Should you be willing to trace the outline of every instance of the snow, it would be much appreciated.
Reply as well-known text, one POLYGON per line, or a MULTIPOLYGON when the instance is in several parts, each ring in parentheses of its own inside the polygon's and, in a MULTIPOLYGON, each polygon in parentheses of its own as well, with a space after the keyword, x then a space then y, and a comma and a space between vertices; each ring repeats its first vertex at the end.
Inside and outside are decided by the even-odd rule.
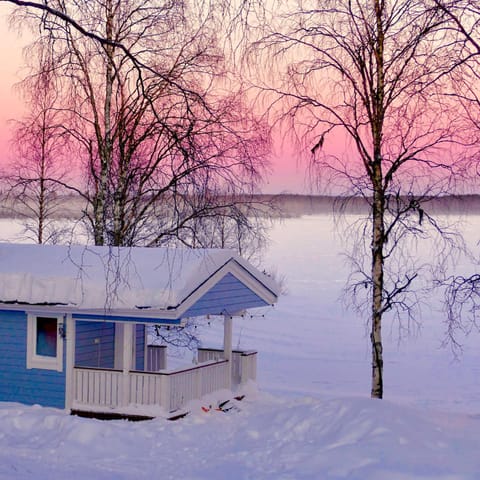
POLYGON ((444 414, 397 405, 388 401, 375 401, 365 398, 318 398, 280 399, 264 393, 256 395, 250 392, 243 401, 237 403, 240 410, 230 413, 196 410, 183 419, 172 422, 161 419, 138 423, 122 421, 103 421, 71 417, 52 409, 3 404, 0 409, 0 478, 31 479, 149 479, 153 478, 198 480, 203 479, 286 479, 424 480, 428 479, 445 480, 476 479, 479 472, 478 446, 480 419, 466 415, 444 414))
POLYGON ((13 244, 3 243, 0 247, 0 297, 1 301, 35 304, 47 303, 69 305, 84 309, 133 309, 137 307, 164 310, 178 305, 220 268, 232 259, 239 263, 274 291, 276 287, 270 279, 239 258, 233 251, 217 249, 205 249, 201 250, 164 248, 142 248, 46 245, 13 244))
MULTIPOLYGON (((385 323, 385 400, 370 400, 369 396, 370 360, 365 322, 342 307, 339 297, 348 270, 340 255, 342 237, 333 233, 333 219, 324 216, 289 219, 275 225, 266 263, 275 267, 285 278, 288 292, 274 308, 262 309, 251 316, 235 321, 234 347, 259 349, 258 391, 248 385, 242 402, 233 401, 239 409, 224 413, 214 409, 204 413, 201 402, 190 404, 190 414, 174 423, 161 418, 146 422, 102 421, 72 417, 59 410, 0 402, 0 479, 131 479, 154 478, 196 480, 246 479, 317 480, 472 480, 480 478, 480 458, 477 451, 480 440, 480 335, 473 333, 465 339, 463 355, 456 361, 448 348, 442 347, 445 327, 438 298, 432 298, 422 318, 422 329, 414 336, 398 340, 396 323, 385 323)), ((471 246, 475 247, 479 235, 480 217, 469 217, 462 228, 471 246)), ((200 329, 204 344, 221 343, 222 325, 213 324, 200 329)), ((458 259, 457 269, 471 269, 470 260, 458 259)), ((204 405, 216 402, 206 398, 204 405)))

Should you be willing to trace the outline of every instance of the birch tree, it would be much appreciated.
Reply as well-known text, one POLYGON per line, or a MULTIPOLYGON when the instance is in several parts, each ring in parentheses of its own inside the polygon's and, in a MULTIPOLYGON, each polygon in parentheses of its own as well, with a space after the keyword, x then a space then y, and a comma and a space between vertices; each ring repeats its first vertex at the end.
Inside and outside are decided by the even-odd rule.
MULTIPOLYGON (((255 42, 252 51, 273 75, 265 76, 260 88, 270 107, 269 113, 300 141, 311 158, 311 173, 330 184, 337 182, 350 193, 364 198, 369 207, 368 222, 355 228, 359 235, 355 244, 349 293, 354 301, 369 317, 372 366, 371 397, 382 398, 384 389, 382 325, 387 311, 408 322, 415 321, 417 298, 414 284, 420 280, 422 266, 415 262, 409 249, 420 239, 436 233, 448 243, 438 223, 429 213, 427 199, 448 192, 449 157, 441 149, 454 139, 454 111, 441 94, 454 56, 448 46, 445 13, 434 4, 422 1, 354 0, 286 2, 263 26, 261 38, 255 42), (338 152, 338 143, 346 145, 344 152, 338 152)), ((261 15, 269 15, 264 7, 261 15)), ((243 18, 248 20, 248 9, 243 18)))
POLYGON ((45 52, 40 52, 35 68, 37 73, 25 81, 20 86, 30 110, 24 118, 13 122, 14 134, 11 144, 13 157, 7 167, 4 178, 8 188, 8 197, 13 206, 14 213, 23 219, 26 232, 37 244, 59 242, 66 229, 59 226, 58 221, 62 211, 61 198, 65 191, 59 184, 58 180, 65 181, 66 173, 61 161, 68 150, 65 132, 61 115, 56 104, 58 98, 52 74, 52 65, 44 56, 45 52))
MULTIPOLYGON (((454 80, 448 94, 456 104, 462 116, 461 121, 464 133, 462 139, 465 148, 463 152, 460 174, 465 185, 477 192, 480 180, 480 51, 480 3, 476 0, 435 0, 436 5, 441 9, 449 20, 448 28, 453 34, 456 42, 459 57, 458 67, 452 74, 454 80)), ((447 336, 454 353, 458 354, 462 350, 463 337, 474 331, 480 331, 479 315, 480 311, 480 275, 478 271, 478 252, 471 252, 470 256, 473 269, 469 272, 459 272, 445 279, 445 301, 447 316, 447 336)))
MULTIPOLYGON (((217 45, 215 11, 193 2, 153 2, 146 5, 139 1, 97 0, 86 2, 51 2, 44 4, 46 16, 20 10, 23 18, 33 16, 43 29, 37 43, 40 49, 49 44, 57 66, 55 73, 65 87, 61 92, 67 130, 78 161, 73 167, 82 174, 83 184, 62 184, 85 200, 84 216, 96 245, 156 245, 174 242, 194 243, 192 224, 217 213, 232 222, 246 221, 245 209, 231 207, 232 199, 244 201, 254 192, 264 170, 268 148, 268 132, 249 110, 240 91, 227 91, 229 80, 222 54, 217 45)), ((20 6, 38 2, 17 2, 20 6)))

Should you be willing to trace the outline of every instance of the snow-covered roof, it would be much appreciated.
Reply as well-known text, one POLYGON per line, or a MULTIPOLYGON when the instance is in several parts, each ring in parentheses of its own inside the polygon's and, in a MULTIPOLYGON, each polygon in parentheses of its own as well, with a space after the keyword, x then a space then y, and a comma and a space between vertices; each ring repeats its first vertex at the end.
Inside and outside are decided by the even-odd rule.
POLYGON ((17 244, 0 244, 0 304, 63 305, 82 310, 126 311, 131 310, 154 311, 171 311, 177 309, 187 298, 216 276, 217 280, 228 273, 244 275, 249 287, 267 303, 275 303, 279 289, 274 281, 230 250, 216 249, 200 249, 76 246, 17 244))

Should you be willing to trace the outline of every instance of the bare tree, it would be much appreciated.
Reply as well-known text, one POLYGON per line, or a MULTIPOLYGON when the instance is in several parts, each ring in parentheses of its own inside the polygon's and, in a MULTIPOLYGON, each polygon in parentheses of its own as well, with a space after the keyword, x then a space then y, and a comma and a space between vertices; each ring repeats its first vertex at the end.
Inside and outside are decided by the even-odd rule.
POLYGON ((161 2, 145 5, 137 1, 99 0, 86 2, 14 2, 23 5, 33 5, 47 15, 28 12, 41 26, 43 32, 37 42, 38 49, 48 45, 56 64, 55 75, 62 87, 60 94, 66 129, 78 160, 78 170, 83 172, 84 184, 59 183, 81 196, 85 202, 84 214, 95 244, 130 245, 157 245, 192 238, 189 234, 202 217, 207 222, 217 213, 246 225, 253 225, 245 215, 246 209, 232 205, 232 199, 248 201, 261 178, 268 150, 268 132, 249 110, 241 92, 225 93, 229 80, 222 53, 217 46, 214 10, 195 3, 161 2))
POLYGON ((454 111, 441 94, 447 71, 452 68, 453 54, 449 48, 446 14, 435 5, 424 1, 342 0, 308 1, 288 2, 282 10, 266 22, 261 38, 254 44, 253 51, 274 75, 266 78, 261 88, 270 105, 270 113, 290 129, 293 137, 300 139, 311 158, 311 174, 320 174, 320 181, 337 181, 342 189, 364 198, 369 208, 368 222, 355 229, 359 233, 352 257, 353 267, 349 291, 358 306, 369 312, 372 355, 372 397, 383 398, 383 365, 382 320, 387 312, 394 312, 399 317, 415 321, 415 308, 418 304, 414 284, 419 282, 424 265, 419 264, 411 250, 423 237, 438 234, 445 249, 453 238, 447 235, 429 212, 428 199, 448 192, 450 163, 447 148, 454 137, 454 111), (346 145, 343 155, 336 147, 340 142, 346 145))
MULTIPOLYGON (((462 177, 463 183, 477 192, 480 179, 480 125, 479 121, 480 109, 480 2, 476 0, 435 0, 436 5, 441 9, 449 20, 449 28, 455 40, 459 57, 458 66, 452 73, 454 81, 448 95, 454 101, 462 114, 461 123, 464 132, 462 138, 465 148, 462 154, 461 169, 459 173, 462 177)), ((445 300, 447 316, 447 339, 456 355, 462 350, 462 337, 475 330, 480 331, 479 317, 480 307, 480 275, 476 272, 469 275, 464 271, 462 275, 457 273, 444 279, 442 284, 446 286, 445 293, 445 300)), ((472 266, 478 271, 478 254, 469 252, 472 266)))
POLYGON ((8 187, 7 194, 13 209, 13 213, 23 218, 26 232, 38 243, 57 243, 65 231, 58 223, 62 207, 60 200, 65 191, 59 184, 57 180, 64 180, 66 175, 61 162, 65 155, 67 148, 66 134, 63 126, 62 117, 56 104, 58 99, 52 73, 52 66, 42 55, 46 52, 41 52, 37 66, 37 74, 29 78, 20 86, 31 109, 25 118, 14 122, 14 136, 11 144, 14 157, 8 166, 4 178, 8 187))

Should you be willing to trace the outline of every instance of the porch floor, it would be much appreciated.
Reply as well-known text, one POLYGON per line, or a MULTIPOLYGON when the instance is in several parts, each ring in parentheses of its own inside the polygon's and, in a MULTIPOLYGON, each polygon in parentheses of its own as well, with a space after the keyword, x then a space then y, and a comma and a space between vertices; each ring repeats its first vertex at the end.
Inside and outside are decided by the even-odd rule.
POLYGON ((118 413, 98 412, 92 411, 76 410, 72 409, 70 413, 75 416, 78 416, 84 418, 88 418, 102 420, 125 420, 134 422, 139 421, 151 420, 155 418, 151 416, 138 415, 134 415, 118 413))

